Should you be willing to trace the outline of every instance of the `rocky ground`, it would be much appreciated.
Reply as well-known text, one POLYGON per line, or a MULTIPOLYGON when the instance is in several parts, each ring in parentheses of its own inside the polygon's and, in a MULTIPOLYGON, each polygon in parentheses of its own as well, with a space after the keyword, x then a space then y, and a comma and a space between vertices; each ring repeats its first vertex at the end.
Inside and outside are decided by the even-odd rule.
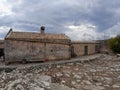
MULTIPOLYGON (((62 64, 57 64, 45 65, 43 66, 39 65, 27 67, 18 68, 13 70, 9 68, 7 68, 3 71, 0 72, 0 90, 120 90, 120 57, 105 55, 101 54, 100 57, 96 58, 95 59, 95 60, 83 62, 77 62, 62 64)), ((89 57, 88 58, 89 60, 89 57)))

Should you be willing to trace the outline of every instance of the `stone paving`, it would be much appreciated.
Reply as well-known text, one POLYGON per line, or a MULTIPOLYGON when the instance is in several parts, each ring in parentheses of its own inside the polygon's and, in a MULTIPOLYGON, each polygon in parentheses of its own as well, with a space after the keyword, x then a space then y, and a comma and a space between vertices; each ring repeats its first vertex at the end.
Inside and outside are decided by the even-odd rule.
MULTIPOLYGON (((37 65, 35 66, 19 68, 16 69, 11 72, 7 72, 3 71, 0 73, 0 90, 120 90, 120 57, 113 56, 107 55, 102 55, 102 54, 98 57, 90 59, 89 57, 86 57, 83 59, 87 61, 85 62, 74 62, 62 64, 58 64, 54 65, 52 64, 44 66, 37 65)), ((77 59, 78 61, 78 58, 77 59)))

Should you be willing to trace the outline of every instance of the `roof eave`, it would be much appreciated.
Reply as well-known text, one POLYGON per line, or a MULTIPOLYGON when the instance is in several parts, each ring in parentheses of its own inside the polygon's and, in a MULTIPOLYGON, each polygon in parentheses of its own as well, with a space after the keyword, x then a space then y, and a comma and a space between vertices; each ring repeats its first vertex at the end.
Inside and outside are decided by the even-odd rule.
POLYGON ((5 41, 12 32, 13 32, 12 27, 7 34, 6 33, 5 39, 5 41))

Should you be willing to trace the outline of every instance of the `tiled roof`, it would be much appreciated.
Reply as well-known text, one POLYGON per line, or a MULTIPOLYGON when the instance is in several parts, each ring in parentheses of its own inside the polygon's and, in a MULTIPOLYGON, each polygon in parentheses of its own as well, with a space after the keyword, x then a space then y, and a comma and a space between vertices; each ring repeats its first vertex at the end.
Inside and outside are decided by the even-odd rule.
POLYGON ((20 39, 20 38, 25 39, 69 39, 69 37, 64 34, 42 34, 38 33, 26 32, 13 32, 9 35, 8 36, 7 38, 11 38, 20 39))
POLYGON ((62 40, 63 42, 70 41, 69 37, 64 34, 44 34, 32 32, 15 32, 11 31, 6 37, 5 39, 14 40, 22 40, 35 41, 45 41, 43 42, 47 41, 52 42, 57 41, 58 42, 62 40))

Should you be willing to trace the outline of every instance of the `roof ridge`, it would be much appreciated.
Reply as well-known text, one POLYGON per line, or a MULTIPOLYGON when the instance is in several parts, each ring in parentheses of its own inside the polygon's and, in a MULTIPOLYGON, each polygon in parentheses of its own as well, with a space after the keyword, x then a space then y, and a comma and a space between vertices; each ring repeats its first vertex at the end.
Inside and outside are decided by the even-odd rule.
POLYGON ((37 32, 30 32, 18 31, 13 31, 13 33, 39 33, 37 32))
POLYGON ((55 39, 66 39, 66 40, 70 39, 67 35, 63 34, 55 34, 49 33, 43 34, 35 32, 20 32, 12 31, 14 32, 10 32, 12 33, 10 34, 5 38, 9 38, 13 39, 11 38, 17 39, 15 38, 19 39, 17 38, 23 39, 27 38, 32 39, 52 39, 50 40, 55 39))
MULTIPOLYGON (((14 31, 11 33, 27 33, 38 34, 42 34, 39 32, 30 32, 18 31, 14 31)), ((43 35, 66 35, 62 33, 59 34, 53 33, 52 33, 46 33, 43 35)))

